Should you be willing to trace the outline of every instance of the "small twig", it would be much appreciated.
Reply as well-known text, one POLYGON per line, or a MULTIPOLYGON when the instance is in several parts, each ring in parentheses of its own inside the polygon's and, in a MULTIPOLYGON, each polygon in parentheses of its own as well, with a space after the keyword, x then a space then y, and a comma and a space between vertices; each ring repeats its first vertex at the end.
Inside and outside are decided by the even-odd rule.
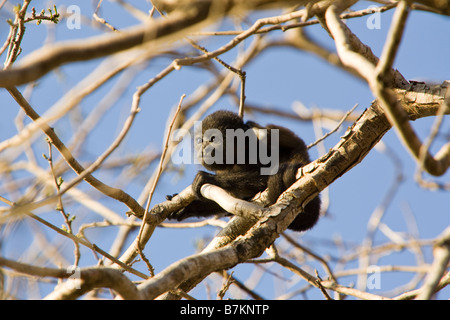
POLYGON ((245 91, 246 75, 245 71, 242 71, 238 74, 241 80, 240 102, 239 109, 239 115, 242 119, 244 115, 245 99, 246 98, 245 93, 245 91))
MULTIPOLYGON (((92 250, 102 255, 111 261, 125 270, 140 277, 144 279, 148 279, 148 276, 132 268, 127 265, 100 248, 96 245, 91 243, 85 239, 80 238, 57 227, 47 221, 36 215, 31 212, 25 212, 26 215, 41 223, 47 227, 53 230, 59 234, 68 238, 83 245, 92 250)), ((0 196, 0 200, 12 207, 16 205, 15 203, 5 198, 0 196)))
POLYGON ((231 274, 228 277, 228 273, 224 271, 225 272, 216 272, 221 275, 219 276, 225 277, 229 278, 233 285, 241 290, 250 296, 252 299, 257 300, 265 300, 262 296, 252 290, 253 289, 248 288, 248 286, 237 279, 231 274))
MULTIPOLYGON (((238 75, 240 79, 241 83, 239 111, 238 113, 241 118, 243 118, 244 112, 244 105, 246 96, 245 95, 246 72, 239 68, 236 68, 228 64, 221 59, 216 56, 212 57, 223 66, 232 72, 238 75)), ((188 37, 187 39, 191 45, 200 50, 206 54, 209 53, 207 49, 199 45, 190 39, 188 37)))
MULTIPOLYGON (((70 151, 59 138, 49 125, 44 122, 40 127, 49 138, 65 160, 79 176, 67 185, 60 193, 63 194, 77 183, 83 179, 95 188, 104 194, 125 204, 134 212, 138 214, 144 210, 136 200, 122 190, 111 187, 105 184, 90 174, 92 173, 121 142, 124 138, 130 127, 132 121, 139 110, 134 109, 123 129, 113 144, 108 149, 108 150, 86 169, 75 159, 70 151)), ((38 121, 40 116, 25 99, 16 87, 7 89, 26 114, 34 121, 38 121)), ((54 202, 56 196, 49 197, 36 203, 25 204, 12 209, 14 210, 32 210, 54 202)))
POLYGON ((358 104, 355 104, 355 106, 353 108, 346 112, 346 113, 342 118, 335 128, 326 134, 325 135, 309 145, 306 147, 309 149, 324 140, 337 131, 338 131, 341 126, 355 109, 357 108, 358 104))
POLYGON ((223 270, 224 280, 225 280, 223 285, 222 287, 217 294, 219 300, 223 300, 224 297, 230 286, 230 285, 234 283, 233 277, 233 273, 235 272, 231 272, 227 277, 225 277, 227 274, 225 270, 223 270))
MULTIPOLYGON (((341 294, 354 296, 361 299, 378 300, 388 300, 390 299, 381 296, 365 292, 351 288, 340 285, 331 280, 327 280, 323 281, 320 281, 320 284, 323 288, 335 291, 341 294)), ((311 275, 288 260, 276 254, 277 255, 270 257, 273 259, 268 259, 264 262, 274 261, 298 275, 307 281, 311 285, 315 287, 319 287, 318 278, 311 275)))
MULTIPOLYGON (((159 9, 155 4, 153 0, 150 0, 150 1, 152 5, 152 10, 156 10, 161 16, 165 16, 163 12, 160 10, 159 9)), ((120 2, 122 2, 121 0, 120 2)))
MULTIPOLYGON (((262 34, 277 30, 280 30, 284 32, 291 29, 304 27, 319 24, 319 20, 307 20, 309 21, 298 22, 287 24, 278 24, 273 26, 262 28, 255 32, 255 34, 262 34)), ((390 3, 380 7, 375 8, 371 7, 366 9, 345 13, 339 16, 342 19, 348 19, 361 17, 379 12, 379 13, 384 12, 393 8, 397 7, 397 2, 393 3, 390 3)), ((206 31, 196 32, 191 35, 199 36, 224 36, 239 35, 244 31, 236 31, 230 30, 228 31, 206 31)))
POLYGON ((99 10, 103 0, 99 0, 99 1, 95 10, 93 14, 94 19, 98 22, 102 24, 103 24, 110 29, 115 32, 119 32, 120 31, 106 21, 105 19, 101 18, 98 16, 98 12, 99 10))
POLYGON ((434 261, 428 273, 423 286, 417 298, 427 300, 431 298, 445 273, 449 274, 448 270, 448 266, 450 259, 450 227, 447 227, 442 234, 438 237, 437 242, 433 250, 434 261))
POLYGON ((433 189, 441 189, 446 190, 450 189, 450 184, 442 184, 432 181, 424 181, 422 177, 422 173, 424 168, 424 163, 427 153, 428 153, 432 143, 437 135, 443 121, 443 117, 447 109, 450 109, 449 101, 444 101, 440 107, 436 116, 435 121, 431 127, 432 128, 429 137, 425 141, 420 150, 419 160, 417 166, 415 176, 415 180, 423 187, 433 189))
MULTIPOLYGON (((411 290, 413 291, 403 293, 398 296, 397 296, 393 299, 397 300, 410 300, 415 298, 420 295, 423 291, 422 287, 421 289, 411 290)), ((436 292, 450 285, 450 272, 446 272, 448 273, 442 277, 436 287, 436 292)))
POLYGON ((181 109, 182 102, 185 97, 185 94, 183 94, 180 99, 179 103, 176 110, 168 129, 165 141, 164 146, 158 167, 157 171, 157 175, 153 181, 152 187, 149 192, 147 202, 142 220, 142 222, 137 238, 136 246, 139 253, 142 258, 146 263, 151 275, 154 276, 154 269, 148 260, 145 256, 142 251, 141 242, 141 238, 143 233, 144 227, 147 222, 147 217, 149 213, 150 204, 157 184, 161 175, 165 158, 167 152, 170 139, 172 133, 172 129, 178 114, 181 109))
MULTIPOLYGON (((384 198, 372 213, 367 224, 367 233, 362 242, 362 247, 366 249, 364 254, 359 254, 359 265, 363 270, 369 267, 371 258, 370 253, 373 252, 373 247, 376 231, 379 230, 382 219, 397 194, 404 179, 402 172, 402 167, 399 159, 397 159, 393 153, 389 153, 387 148, 381 141, 377 146, 379 149, 384 148, 380 151, 385 151, 388 156, 393 159, 396 173, 394 178, 390 186, 386 191, 384 198)), ((360 290, 365 287, 367 282, 367 274, 363 273, 358 276, 357 286, 360 290)))
MULTIPOLYGON (((44 158, 48 161, 55 185, 58 199, 58 203, 56 209, 58 211, 62 214, 63 218, 65 221, 68 233, 73 234, 72 226, 72 222, 75 218, 75 216, 71 217, 68 213, 65 212, 62 200, 62 195, 60 194, 61 188, 63 181, 62 177, 57 178, 56 175, 53 164, 52 143, 48 138, 47 140, 49 151, 48 157, 44 154, 44 158)), ((75 245, 74 254, 75 258, 74 265, 77 267, 80 259, 80 249, 78 241, 74 241, 74 247, 75 245)))
POLYGON ((321 263, 328 274, 329 278, 336 282, 337 284, 337 279, 333 273, 327 261, 311 250, 303 246, 297 242, 291 237, 286 234, 286 232, 283 232, 282 235, 289 243, 306 254, 310 256, 315 259, 321 263))
POLYGON ((37 21, 37 25, 41 24, 42 20, 46 20, 55 23, 55 24, 59 22, 60 15, 57 10, 56 5, 53 6, 53 11, 49 8, 48 10, 50 15, 45 15, 45 10, 43 9, 38 16, 37 14, 36 16, 36 11, 34 7, 32 8, 32 12, 31 17, 25 19, 24 22, 27 23, 33 21, 37 21))
POLYGON ((324 295, 326 300, 333 300, 329 295, 326 290, 322 285, 322 279, 321 279, 317 270, 315 270, 315 273, 317 278, 316 283, 318 287, 321 291, 323 295, 324 295))
POLYGON ((196 299, 184 291, 180 289, 177 289, 173 291, 169 291, 173 294, 181 297, 187 300, 190 300, 195 301, 196 299))
MULTIPOLYGON (((15 33, 16 27, 15 25, 11 25, 10 28, 10 30, 8 36, 5 41, 3 45, 0 49, 0 55, 2 55, 7 48, 8 48, 11 43, 11 40, 15 33)), ((7 64, 6 61, 4 65, 6 68, 7 64)), ((7 58, 8 60, 8 57, 7 58)))
POLYGON ((266 261, 273 261, 277 263, 298 275, 305 280, 311 285, 315 287, 317 287, 316 278, 294 264, 288 260, 280 256, 277 251, 275 247, 272 245, 266 252, 270 257, 271 258, 266 261))
POLYGON ((164 223, 164 222, 159 224, 158 227, 167 228, 174 228, 178 229, 187 228, 198 228, 206 226, 212 226, 217 227, 223 229, 227 224, 227 222, 216 217, 211 218, 193 222, 184 222, 164 223))
POLYGON ((242 32, 226 44, 214 51, 209 52, 197 57, 180 59, 176 60, 178 66, 190 65, 201 62, 205 61, 218 56, 230 50, 236 46, 241 42, 257 32, 262 26, 270 24, 274 25, 278 24, 303 17, 305 14, 305 10, 301 10, 283 15, 259 19, 248 29, 246 31, 242 32))
POLYGON ((12 35, 10 39, 9 48, 6 60, 4 64, 4 69, 10 68, 17 58, 21 51, 21 47, 20 47, 25 31, 25 16, 26 12, 31 0, 24 0, 23 5, 18 7, 19 8, 16 12, 16 16, 14 25, 12 27, 12 35))

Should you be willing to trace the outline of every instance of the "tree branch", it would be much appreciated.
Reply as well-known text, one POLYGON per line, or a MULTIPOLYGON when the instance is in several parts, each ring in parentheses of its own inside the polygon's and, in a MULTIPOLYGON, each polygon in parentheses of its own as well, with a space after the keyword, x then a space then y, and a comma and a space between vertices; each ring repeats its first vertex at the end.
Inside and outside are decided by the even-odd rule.
POLYGON ((22 273, 38 277, 52 277, 62 279, 70 279, 59 286, 50 294, 44 299, 53 300, 60 300, 75 299, 95 288, 109 288, 115 291, 125 299, 131 299, 135 300, 143 298, 141 294, 136 287, 121 271, 111 268, 101 267, 77 268, 69 267, 65 269, 60 269, 40 267, 21 263, 0 257, 0 266, 7 267, 22 273))
POLYGON ((434 9, 441 13, 446 15, 450 15, 450 1, 448 0, 406 0, 410 3, 414 3, 414 2, 423 4, 424 5, 434 9))
MULTIPOLYGON (((85 180, 95 188, 106 195, 123 203, 134 212, 138 214, 143 214, 144 209, 139 204, 136 200, 122 190, 108 186, 91 175, 92 170, 88 171, 75 159, 69 150, 59 138, 53 130, 53 129, 46 124, 41 124, 41 128, 61 154, 66 161, 78 175, 82 176, 85 180)), ((8 88, 7 90, 30 118, 34 121, 38 120, 40 117, 22 95, 17 88, 8 88)), ((50 197, 38 203, 32 204, 19 205, 13 208, 13 210, 32 210, 37 207, 56 201, 57 196, 50 197)), ((123 136, 127 132, 126 128, 121 136, 123 136)), ((90 168, 94 169, 98 166, 96 164, 90 168)))
MULTIPOLYGON (((245 1, 235 0, 219 0, 197 1, 190 0, 177 3, 177 8, 166 18, 153 19, 148 23, 116 33, 97 36, 84 40, 78 40, 50 45, 37 50, 27 56, 14 68, 0 71, 0 87, 9 87, 21 85, 38 79, 50 71, 66 63, 90 60, 106 56, 138 46, 151 44, 157 48, 158 41, 168 41, 168 37, 180 38, 200 23, 209 23, 214 22, 231 10, 238 10, 252 9, 269 4, 273 4, 278 6, 293 3, 293 1, 285 0, 272 1, 264 0, 245 1)), ((300 1, 305 3, 314 1, 300 1)))
MULTIPOLYGON (((421 157, 422 144, 420 140, 415 133, 403 108, 400 102, 392 90, 387 87, 385 83, 389 82, 388 71, 386 70, 391 70, 393 60, 403 28, 407 10, 404 0, 399 6, 396 11, 388 39, 386 43, 382 58, 376 67, 362 55, 353 51, 348 36, 345 32, 346 28, 340 20, 339 15, 340 12, 337 4, 341 1, 338 1, 329 7, 326 12, 326 20, 328 27, 334 38, 338 54, 344 64, 353 68, 359 72, 367 82, 371 90, 383 107, 389 120, 396 130, 403 143, 413 155, 416 161, 420 161, 421 157)), ((425 170, 432 175, 439 176, 444 174, 450 165, 450 143, 446 143, 434 158, 427 152, 423 161, 425 170)))
MULTIPOLYGON (((199 255, 183 259, 167 268, 160 274, 173 279, 160 279, 159 274, 145 282, 146 297, 157 297, 165 291, 172 290, 174 285, 179 287, 182 291, 187 292, 193 288, 211 272, 226 268, 231 268, 236 264, 258 256, 283 232, 296 217, 299 211, 315 196, 356 165, 361 162, 364 158, 390 128, 391 126, 378 102, 374 101, 371 107, 363 113, 359 120, 352 125, 343 136, 340 142, 325 155, 301 169, 302 176, 286 191, 279 198, 277 203, 263 211, 264 216, 258 220, 250 219, 236 216, 231 221, 211 242, 199 255), (222 257, 227 257, 228 261, 221 261, 222 257), (183 283, 179 283, 179 279, 183 279, 183 283), (201 269, 193 271, 196 267, 201 269), (204 262, 209 266, 203 266, 204 262)), ((441 96, 436 96, 432 107, 436 115, 440 104, 444 98, 448 86, 444 85, 446 89, 440 92, 441 96)), ((163 299, 176 299, 178 295, 169 293, 159 297, 163 299)), ((417 116, 416 110, 407 109, 410 114, 417 116)), ((430 93, 436 93, 435 88, 430 88, 430 93)), ((430 115, 430 110, 426 109, 425 116, 430 115)), ((404 90, 398 89, 399 93, 405 95, 404 90)), ((427 108, 431 106, 427 103, 427 108)))

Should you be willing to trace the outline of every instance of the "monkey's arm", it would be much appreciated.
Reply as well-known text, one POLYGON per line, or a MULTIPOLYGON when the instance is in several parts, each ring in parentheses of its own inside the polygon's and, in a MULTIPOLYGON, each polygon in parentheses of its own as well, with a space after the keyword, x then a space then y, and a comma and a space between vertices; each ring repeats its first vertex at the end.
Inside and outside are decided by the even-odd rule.
POLYGON ((223 209, 216 203, 212 201, 208 200, 194 200, 188 205, 184 208, 180 210, 169 215, 168 219, 175 219, 179 221, 186 219, 190 217, 206 217, 216 215, 224 215, 228 213, 223 209))
MULTIPOLYGON (((223 208, 213 201, 206 199, 202 197, 202 200, 195 200, 184 208, 170 215, 168 219, 176 219, 180 221, 190 217, 206 217, 216 215, 224 215, 228 214, 223 208)), ((288 167, 283 166, 281 171, 277 174, 269 177, 268 186, 268 192, 267 196, 270 204, 275 203, 280 194, 286 190, 295 180, 298 165, 288 167)), ((309 202, 289 226, 289 229, 297 231, 302 231, 307 230, 314 226, 319 217, 320 211, 320 198, 318 196, 309 202)), ((202 178, 196 179, 199 189, 205 183, 201 183, 202 178)))
POLYGON ((211 174, 203 171, 199 171, 196 176, 192 184, 193 191, 196 195, 197 199, 192 202, 184 208, 170 215, 168 219, 176 219, 179 221, 191 217, 204 217, 221 214, 226 214, 227 212, 216 203, 203 197, 200 192, 201 187, 205 184, 212 184, 220 187, 225 190, 233 196, 240 199, 250 199, 259 192, 266 190, 267 176, 261 176, 258 171, 232 171, 225 173, 211 174))
POLYGON ((200 191, 203 184, 212 184, 220 187, 225 190, 233 196, 237 198, 246 200, 251 198, 257 193, 266 189, 268 176, 264 176, 260 174, 259 170, 241 170, 237 171, 219 172, 216 175, 201 171, 198 172, 192 184, 194 192, 199 200, 205 200, 200 191))

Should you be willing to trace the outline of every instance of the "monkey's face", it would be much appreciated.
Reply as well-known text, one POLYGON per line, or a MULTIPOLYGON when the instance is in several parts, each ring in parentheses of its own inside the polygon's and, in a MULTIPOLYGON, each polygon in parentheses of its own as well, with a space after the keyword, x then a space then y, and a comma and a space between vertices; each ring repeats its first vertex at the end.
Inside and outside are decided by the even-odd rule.
POLYGON ((214 128, 210 128, 202 131, 201 133, 196 134, 195 139, 196 152, 197 156, 204 167, 210 170, 217 170, 217 168, 224 164, 224 149, 226 148, 224 142, 224 138, 221 131, 214 128))
MULTIPOLYGON (((231 160, 227 158, 227 147, 226 140, 227 129, 243 129, 245 126, 241 118, 231 112, 219 111, 210 115, 203 120, 200 128, 197 128, 195 135, 195 148, 196 154, 202 164, 206 169, 214 171, 221 170, 227 170, 235 165, 234 156, 236 150, 228 153, 233 156, 231 160)), ((234 148, 237 146, 229 146, 234 148)))

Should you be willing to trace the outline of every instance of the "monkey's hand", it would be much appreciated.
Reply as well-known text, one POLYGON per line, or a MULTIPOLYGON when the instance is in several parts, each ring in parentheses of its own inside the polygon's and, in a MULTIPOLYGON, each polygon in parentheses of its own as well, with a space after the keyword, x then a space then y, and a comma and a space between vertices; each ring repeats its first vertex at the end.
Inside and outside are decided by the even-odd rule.
POLYGON ((191 217, 202 217, 215 215, 222 214, 226 213, 219 205, 212 201, 207 199, 202 196, 200 191, 201 187, 205 184, 217 184, 216 176, 203 171, 199 171, 194 179, 192 184, 192 188, 197 199, 192 202, 184 208, 178 211, 171 214, 168 218, 171 219, 175 219, 179 221, 191 217))
POLYGON ((216 180, 216 176, 212 174, 203 171, 199 171, 194 179, 193 183, 192 184, 192 188, 198 200, 206 200, 202 195, 200 189, 201 191, 201 187, 205 184, 213 184, 217 185, 216 180))

